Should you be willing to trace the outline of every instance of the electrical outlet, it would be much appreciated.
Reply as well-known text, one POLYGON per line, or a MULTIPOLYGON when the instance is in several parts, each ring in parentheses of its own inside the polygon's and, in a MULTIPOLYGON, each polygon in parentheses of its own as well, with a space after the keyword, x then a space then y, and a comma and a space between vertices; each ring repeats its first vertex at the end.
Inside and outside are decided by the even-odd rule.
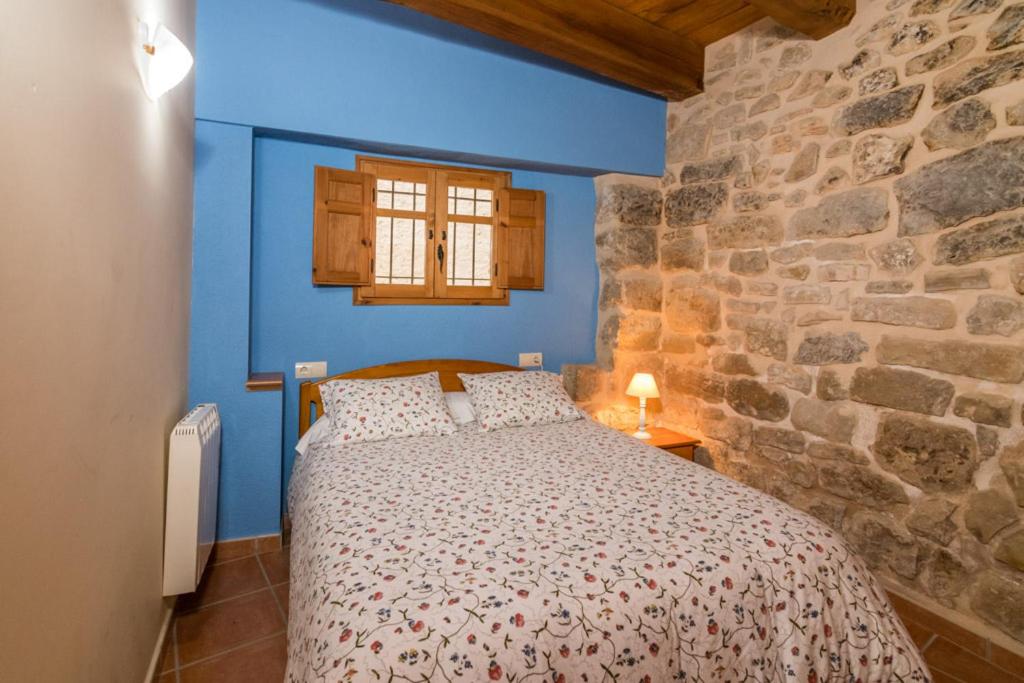
POLYGON ((319 378, 327 376, 327 364, 324 360, 317 362, 300 362, 295 364, 295 378, 308 380, 309 379, 319 378))
POLYGON ((543 363, 543 354, 538 352, 532 353, 519 353, 519 367, 542 367, 543 363))

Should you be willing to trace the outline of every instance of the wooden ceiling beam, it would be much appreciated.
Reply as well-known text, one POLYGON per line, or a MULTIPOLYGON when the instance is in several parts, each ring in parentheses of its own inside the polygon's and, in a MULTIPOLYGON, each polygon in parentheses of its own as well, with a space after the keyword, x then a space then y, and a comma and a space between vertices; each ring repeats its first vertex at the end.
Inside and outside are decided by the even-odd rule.
POLYGON ((675 100, 683 99, 702 91, 703 47, 693 40, 652 24, 604 0, 474 0, 387 0, 545 54, 622 83, 675 100))
POLYGON ((746 0, 752 5, 785 26, 801 32, 814 39, 819 39, 829 35, 848 24, 856 13, 856 0, 746 0))

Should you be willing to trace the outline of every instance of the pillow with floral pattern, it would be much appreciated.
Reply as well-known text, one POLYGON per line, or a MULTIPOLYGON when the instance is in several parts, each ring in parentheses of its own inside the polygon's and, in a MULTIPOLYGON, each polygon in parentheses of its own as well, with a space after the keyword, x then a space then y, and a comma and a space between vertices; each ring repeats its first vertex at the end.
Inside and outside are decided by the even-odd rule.
POLYGON ((543 371, 509 371, 504 373, 458 374, 473 404, 473 409, 482 430, 486 431, 515 426, 531 426, 571 421, 584 417, 565 390, 559 375, 543 371))
POLYGON ((446 407, 437 371, 416 376, 371 380, 344 379, 327 382, 320 387, 325 412, 331 423, 331 443, 352 443, 383 440, 388 438, 433 435, 449 435, 456 432, 456 426, 446 407))

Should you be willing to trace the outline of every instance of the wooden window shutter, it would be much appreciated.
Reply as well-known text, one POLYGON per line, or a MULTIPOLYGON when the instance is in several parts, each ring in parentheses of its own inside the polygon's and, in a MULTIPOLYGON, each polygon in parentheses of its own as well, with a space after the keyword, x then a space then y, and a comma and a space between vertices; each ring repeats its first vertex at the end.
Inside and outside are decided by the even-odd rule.
POLYGON ((367 285, 371 283, 371 265, 375 227, 373 192, 376 180, 372 174, 317 166, 315 172, 313 250, 313 283, 328 285, 367 285))
POLYGON ((544 285, 545 203, 544 191, 509 188, 498 190, 499 254, 497 268, 498 286, 506 289, 542 290, 544 285))

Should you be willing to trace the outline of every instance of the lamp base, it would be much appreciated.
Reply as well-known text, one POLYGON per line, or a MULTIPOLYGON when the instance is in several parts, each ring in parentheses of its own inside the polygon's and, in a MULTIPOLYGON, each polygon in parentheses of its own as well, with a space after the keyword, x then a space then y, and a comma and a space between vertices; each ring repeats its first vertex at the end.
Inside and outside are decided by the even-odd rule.
POLYGON ((645 440, 653 438, 651 434, 645 430, 638 430, 632 434, 633 437, 638 439, 645 440))

